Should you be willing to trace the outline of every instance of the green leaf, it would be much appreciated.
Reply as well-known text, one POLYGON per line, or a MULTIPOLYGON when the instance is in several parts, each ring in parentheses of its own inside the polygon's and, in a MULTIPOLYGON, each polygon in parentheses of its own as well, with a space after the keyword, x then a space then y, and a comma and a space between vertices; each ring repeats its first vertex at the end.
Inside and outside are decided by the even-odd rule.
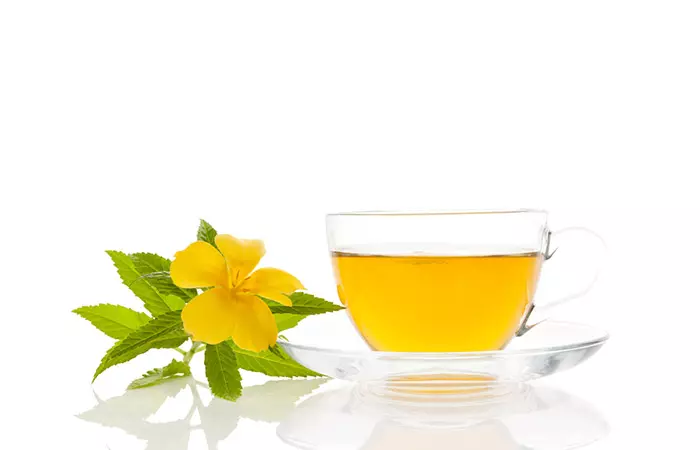
POLYGON ((169 272, 155 272, 142 275, 141 278, 144 279, 162 295, 166 296, 169 295, 174 295, 181 298, 187 302, 197 295, 196 289, 189 289, 181 288, 175 285, 172 280, 169 272))
POLYGON ((93 377, 93 381, 103 372, 112 366, 126 362, 147 351, 154 348, 177 348, 189 337, 183 329, 180 311, 172 311, 156 317, 132 332, 122 340, 117 342, 106 354, 103 358, 93 377))
POLYGON ((215 238, 218 233, 210 224, 205 221, 200 219, 200 224, 197 233, 197 240, 206 242, 216 247, 215 238))
POLYGON ((152 253, 139 252, 128 255, 134 263, 134 268, 142 275, 155 272, 169 272, 171 263, 168 259, 152 253))
POLYGON ((139 298, 143 301, 146 308, 155 316, 169 312, 171 309, 164 300, 164 296, 137 271, 133 260, 127 255, 122 252, 116 251, 107 251, 115 266, 124 284, 139 298))
POLYGON ((162 296, 164 297, 168 295, 174 295, 186 301, 188 301, 197 295, 196 289, 185 289, 177 287, 172 280, 169 272, 153 272, 141 275, 141 279, 145 280, 149 284, 162 296))
POLYGON ((169 364, 161 368, 153 369, 145 373, 142 377, 131 382, 127 389, 137 389, 151 386, 182 377, 191 375, 190 369, 188 365, 182 361, 173 360, 169 364))
MULTIPOLYGON (((157 347, 152 348, 177 348, 183 344, 183 343, 191 336, 187 335, 183 338, 180 334, 175 333, 171 336, 162 338, 157 340, 157 347)), ((181 311, 177 311, 178 313, 181 311)))
POLYGON ((216 345, 207 345, 205 352, 205 371, 210 388, 213 394, 217 397, 232 401, 234 401, 242 394, 241 378, 238 368, 237 359, 233 350, 226 341, 216 345))
POLYGON ((115 339, 121 339, 127 336, 131 332, 149 321, 149 316, 143 313, 135 311, 124 306, 108 304, 99 304, 94 306, 86 306, 75 309, 73 312, 92 323, 95 327, 107 335, 115 339))
POLYGON ((184 289, 177 286, 173 283, 169 273, 171 261, 156 254, 148 253, 134 253, 127 256, 133 261, 135 270, 152 286, 163 296, 174 295, 179 297, 185 300, 189 300, 197 295, 196 289, 184 289))
POLYGON ((282 305, 276 302, 265 299, 272 312, 276 314, 286 313, 290 314, 309 315, 321 314, 336 311, 343 310, 344 307, 327 301, 321 298, 302 292, 295 292, 289 296, 292 302, 292 306, 288 306, 282 305))
POLYGON ((278 331, 286 330, 292 328, 298 324, 302 320, 308 316, 303 315, 282 313, 280 314, 275 314, 274 317, 277 325, 278 331))
POLYGON ((262 373, 270 376, 287 377, 319 377, 324 376, 301 365, 289 357, 287 353, 280 347, 276 345, 274 351, 267 350, 255 353, 251 351, 242 349, 229 341, 228 343, 236 354, 238 365, 241 369, 262 373))
POLYGON ((166 296, 164 300, 171 310, 175 311, 179 311, 183 309, 186 303, 183 299, 177 296, 171 294, 166 296))

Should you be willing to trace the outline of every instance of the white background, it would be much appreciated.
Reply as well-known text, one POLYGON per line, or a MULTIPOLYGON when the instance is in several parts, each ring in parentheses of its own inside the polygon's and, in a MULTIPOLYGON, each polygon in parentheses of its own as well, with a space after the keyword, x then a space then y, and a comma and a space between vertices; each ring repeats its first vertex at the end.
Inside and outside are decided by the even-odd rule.
MULTIPOLYGON (((574 371, 542 381, 594 404, 610 423, 610 436, 590 448, 689 448, 696 442, 699 293, 698 149, 700 142, 700 9, 693 1, 479 1, 275 1, 241 2, 3 0, 0 4, 0 275, 2 283, 2 447, 142 448, 146 445, 113 428, 102 427, 73 417, 95 405, 89 378, 110 341, 69 311, 80 305, 107 302, 139 305, 119 282, 103 250, 152 251, 169 256, 191 242, 199 217, 236 236, 264 238, 269 251, 265 263, 295 272, 312 291, 332 299, 334 290, 325 247, 323 214, 336 210, 525 206, 549 209, 553 228, 583 224, 603 234, 610 248, 605 270, 594 292, 561 314, 608 328, 614 337, 594 359, 574 371)), ((283 448, 270 423, 243 419, 219 448, 283 448)), ((153 354, 104 375, 93 387, 101 397, 120 395, 129 379, 169 356, 153 354)), ((190 437, 191 448, 205 448, 201 430, 190 437)), ((252 375, 246 383, 265 381, 252 375)))

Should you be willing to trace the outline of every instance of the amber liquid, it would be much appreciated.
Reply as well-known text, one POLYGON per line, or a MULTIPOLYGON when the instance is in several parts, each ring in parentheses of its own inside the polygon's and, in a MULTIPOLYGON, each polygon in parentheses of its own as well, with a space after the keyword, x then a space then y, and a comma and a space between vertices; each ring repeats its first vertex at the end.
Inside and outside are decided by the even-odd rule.
POLYGON ((336 252, 332 256, 340 299, 346 306, 357 329, 373 349, 385 351, 411 351, 434 352, 496 350, 505 346, 517 330, 534 294, 542 258, 541 254, 536 252, 469 256, 411 255, 382 255, 336 252))

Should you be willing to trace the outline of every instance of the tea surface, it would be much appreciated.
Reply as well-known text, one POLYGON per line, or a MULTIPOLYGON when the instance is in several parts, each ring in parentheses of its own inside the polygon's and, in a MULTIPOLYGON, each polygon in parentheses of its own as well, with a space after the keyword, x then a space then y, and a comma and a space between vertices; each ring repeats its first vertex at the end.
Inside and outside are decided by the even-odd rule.
POLYGON ((494 350, 502 348, 514 334, 534 294, 542 258, 541 254, 536 252, 466 256, 454 255, 389 255, 334 252, 332 257, 340 299, 346 306, 357 329, 373 349, 388 351, 415 351, 434 352, 494 350))

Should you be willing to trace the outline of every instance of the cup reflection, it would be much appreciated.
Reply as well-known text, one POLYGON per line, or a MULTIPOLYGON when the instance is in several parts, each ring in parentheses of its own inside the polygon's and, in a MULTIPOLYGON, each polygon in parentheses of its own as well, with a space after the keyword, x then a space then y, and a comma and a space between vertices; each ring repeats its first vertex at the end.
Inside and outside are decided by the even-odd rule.
POLYGON ((278 436, 287 443, 302 449, 356 449, 360 450, 397 449, 412 450, 459 449, 508 450, 518 449, 555 450, 579 448, 601 439, 608 433, 608 424, 593 407, 582 400, 559 390, 543 387, 525 386, 506 395, 501 395, 458 406, 396 402, 375 401, 360 392, 354 386, 343 386, 336 389, 316 394, 298 404, 294 411, 277 427, 278 436))

